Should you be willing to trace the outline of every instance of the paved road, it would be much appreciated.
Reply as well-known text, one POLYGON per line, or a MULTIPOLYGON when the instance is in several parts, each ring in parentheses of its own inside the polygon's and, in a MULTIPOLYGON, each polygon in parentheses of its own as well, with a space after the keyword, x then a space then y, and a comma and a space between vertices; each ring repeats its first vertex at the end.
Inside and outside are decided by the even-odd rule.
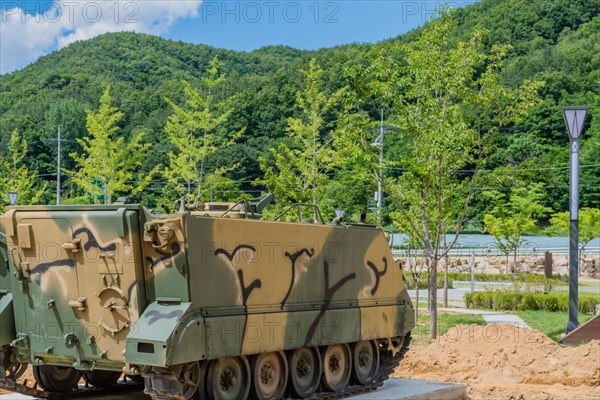
MULTIPOLYGON (((457 288, 459 289, 448 289, 448 301, 450 306, 457 307, 465 307, 464 300, 464 294, 471 290, 469 289, 457 288)), ((427 302, 427 290, 422 288, 419 292, 419 302, 427 302)), ((443 300, 443 289, 438 289, 438 303, 441 303, 443 300)), ((415 301, 416 299, 416 290, 407 290, 412 300, 415 301)))

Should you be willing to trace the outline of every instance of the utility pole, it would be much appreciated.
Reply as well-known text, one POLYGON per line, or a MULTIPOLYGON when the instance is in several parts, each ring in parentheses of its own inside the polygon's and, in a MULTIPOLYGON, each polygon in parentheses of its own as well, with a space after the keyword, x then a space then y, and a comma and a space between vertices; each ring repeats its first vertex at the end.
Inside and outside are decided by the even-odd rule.
POLYGON ((61 127, 59 124, 58 128, 57 143, 58 148, 57 149, 57 175, 56 182, 57 180, 56 189, 56 201, 57 201, 56 205, 60 205, 60 200, 61 178, 61 127))
POLYGON ((378 181, 377 204, 377 223, 380 227, 382 223, 382 197, 383 193, 382 189, 383 167, 383 162, 384 140, 384 111, 382 108, 381 112, 380 129, 380 145, 379 164, 380 178, 378 181))
MULTIPOLYGON (((377 219, 377 224, 381 226, 383 217, 382 213, 383 199, 383 180, 384 168, 383 164, 384 160, 384 144, 385 132, 388 130, 392 131, 396 129, 396 128, 392 126, 388 126, 384 125, 384 109, 381 109, 381 114, 379 130, 379 134, 377 139, 370 145, 374 147, 379 147, 379 171, 378 188, 375 194, 377 219)), ((369 210, 374 211, 373 207, 369 205, 369 210)))
POLYGON ((55 139, 46 139, 46 141, 57 141, 57 162, 56 195, 56 205, 60 205, 61 181, 61 142, 71 142, 71 140, 61 139, 61 125, 58 125, 57 138, 55 139))
POLYGON ((381 117, 379 131, 379 135, 375 141, 370 145, 374 147, 379 147, 379 171, 378 188, 376 194, 375 193, 377 220, 377 225, 381 226, 382 220, 382 192, 383 166, 384 136, 385 128, 383 123, 384 119, 384 111, 382 108, 381 113, 381 117))

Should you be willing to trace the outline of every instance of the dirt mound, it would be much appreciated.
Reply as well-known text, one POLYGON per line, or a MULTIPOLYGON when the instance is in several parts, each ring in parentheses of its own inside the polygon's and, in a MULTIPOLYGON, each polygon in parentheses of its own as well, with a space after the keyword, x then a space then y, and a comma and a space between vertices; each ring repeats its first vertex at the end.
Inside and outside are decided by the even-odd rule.
POLYGON ((562 348, 542 333, 536 330, 519 328, 511 325, 499 325, 493 324, 488 326, 468 325, 457 326, 428 346, 411 349, 396 371, 394 376, 418 379, 427 379, 456 382, 463 382, 469 384, 469 397, 475 399, 600 399, 600 341, 594 341, 575 348, 562 348))

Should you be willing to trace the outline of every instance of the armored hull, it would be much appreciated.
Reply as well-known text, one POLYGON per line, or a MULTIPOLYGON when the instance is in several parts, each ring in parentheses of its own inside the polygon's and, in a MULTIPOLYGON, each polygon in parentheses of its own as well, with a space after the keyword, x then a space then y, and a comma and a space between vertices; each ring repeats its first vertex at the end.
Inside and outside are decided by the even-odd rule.
MULTIPOLYGON (((165 215, 152 214, 140 205, 13 207, 1 218, 6 248, 0 256, 0 345, 3 349, 4 371, 0 381, 16 381, 24 363, 32 363, 39 386, 51 392, 69 392, 82 375, 95 386, 112 386, 121 374, 144 377, 146 393, 157 399, 234 399, 326 396, 326 392, 352 392, 351 388, 373 388, 384 378, 408 344, 407 338, 414 324, 413 308, 403 283, 400 264, 395 261, 382 230, 368 225, 315 224, 264 221, 243 210, 229 213, 196 211, 165 215)), ((13 390, 26 391, 19 385, 13 384, 13 390)))

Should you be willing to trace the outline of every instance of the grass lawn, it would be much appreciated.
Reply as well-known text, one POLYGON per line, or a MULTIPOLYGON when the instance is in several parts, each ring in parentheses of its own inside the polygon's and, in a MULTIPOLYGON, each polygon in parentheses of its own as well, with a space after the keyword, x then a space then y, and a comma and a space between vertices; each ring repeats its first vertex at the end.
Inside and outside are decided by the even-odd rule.
MULTIPOLYGON (((600 295, 600 281, 580 281, 578 286, 579 288, 579 292, 589 293, 593 294, 600 295)), ((568 284, 562 284, 557 286, 553 289, 561 291, 568 291, 569 289, 568 284)))
MULTIPOLYGON (((442 313, 438 313, 438 328, 437 333, 438 337, 446 333, 451 328, 457 325, 466 324, 470 324, 485 325, 486 323, 481 315, 457 314, 444 312, 442 313)), ((430 314, 426 311, 420 311, 417 325, 412 331, 413 339, 417 345, 422 344, 428 344, 432 341, 428 338, 429 332, 429 322, 430 314)))
MULTIPOLYGON (((568 319, 568 313, 564 312, 531 311, 517 311, 516 314, 526 322, 529 326, 542 332, 553 340, 558 341, 565 332, 568 319)), ((593 316, 580 313, 579 316, 579 323, 582 324, 589 320, 593 316)))

